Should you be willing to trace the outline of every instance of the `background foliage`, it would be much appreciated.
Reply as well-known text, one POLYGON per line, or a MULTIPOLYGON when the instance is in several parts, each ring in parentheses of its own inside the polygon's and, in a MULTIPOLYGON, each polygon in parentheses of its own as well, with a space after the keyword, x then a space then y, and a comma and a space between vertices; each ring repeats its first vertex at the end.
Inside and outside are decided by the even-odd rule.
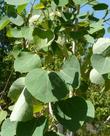
POLYGON ((105 32, 104 23, 108 22, 109 18, 107 18, 110 10, 107 4, 103 3, 99 3, 95 0, 42 0, 36 4, 36 1, 23 0, 19 1, 9 0, 5 0, 5 2, 1 1, 0 32, 0 98, 0 112, 1 136, 34 136, 36 135, 41 136, 45 135, 46 136, 80 135, 103 135, 108 136, 110 132, 110 125, 108 120, 106 120, 110 113, 109 105, 110 105, 109 89, 110 79, 109 75, 110 71, 110 59, 109 55, 110 43, 110 38, 102 38, 105 32), (87 5, 92 5, 93 13, 82 14, 80 11, 81 7, 87 5), (105 10, 105 16, 101 19, 94 16, 94 12, 105 10))

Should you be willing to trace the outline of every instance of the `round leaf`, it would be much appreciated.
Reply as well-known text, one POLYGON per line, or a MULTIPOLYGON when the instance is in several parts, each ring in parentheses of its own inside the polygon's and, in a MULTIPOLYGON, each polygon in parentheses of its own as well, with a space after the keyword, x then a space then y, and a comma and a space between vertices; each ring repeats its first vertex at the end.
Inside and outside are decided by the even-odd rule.
POLYGON ((80 128, 84 122, 86 118, 87 112, 87 104, 83 98, 77 96, 70 98, 69 99, 58 102, 57 101, 53 108, 53 110, 54 114, 59 122, 60 123, 66 128, 69 129, 69 130, 74 132, 80 128))
POLYGON ((17 132, 17 136, 44 136, 44 132, 46 125, 47 120, 46 119, 45 117, 41 117, 37 119, 35 118, 34 118, 31 120, 27 122, 20 122, 18 123, 17 132))
POLYGON ((71 84, 74 88, 74 85, 76 88, 79 84, 80 74, 80 65, 77 58, 73 55, 69 57, 64 63, 61 70, 60 71, 59 73, 58 71, 59 76, 65 81, 65 83, 71 84))
POLYGON ((30 52, 21 52, 16 59, 15 58, 14 65, 15 71, 20 71, 18 72, 24 73, 28 72, 38 67, 41 67, 41 61, 38 55, 36 54, 34 54, 30 52))
POLYGON ((110 48, 110 39, 108 38, 99 38, 95 44, 93 46, 93 53, 96 54, 100 54, 104 52, 109 46, 110 48))
POLYGON ((56 101, 59 99, 63 98, 67 95, 67 91, 68 92, 66 87, 63 81, 59 78, 57 74, 53 73, 50 73, 48 77, 48 73, 44 70, 40 69, 34 69, 34 70, 28 73, 26 77, 26 87, 32 95, 33 96, 37 99, 41 101, 46 103, 56 101))
POLYGON ((11 122, 9 118, 7 118, 3 123, 1 129, 1 136, 15 136, 16 134, 17 122, 11 122))
POLYGON ((106 82, 105 81, 102 75, 94 69, 92 69, 90 73, 90 80, 91 82, 97 84, 102 85, 106 82))
POLYGON ((91 59, 91 61, 93 68, 94 68, 101 74, 103 74, 110 73, 110 57, 105 57, 101 55, 95 54, 94 54, 91 59))
POLYGON ((11 18, 13 17, 9 18, 10 22, 11 22, 16 25, 19 26, 23 25, 24 21, 22 17, 18 15, 17 16, 16 18, 11 18))

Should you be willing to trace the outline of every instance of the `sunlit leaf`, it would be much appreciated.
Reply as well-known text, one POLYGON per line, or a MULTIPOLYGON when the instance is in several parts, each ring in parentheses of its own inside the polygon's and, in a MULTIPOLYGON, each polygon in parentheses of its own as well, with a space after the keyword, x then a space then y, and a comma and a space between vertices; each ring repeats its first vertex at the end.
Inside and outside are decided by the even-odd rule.
POLYGON ((6 16, 5 16, 1 18, 0 21, 0 30, 1 30, 9 24, 9 22, 10 22, 8 17, 6 16))
POLYGON ((80 78, 80 65, 77 59, 74 55, 73 55, 69 57, 64 63, 61 70, 60 69, 60 73, 59 71, 58 74, 66 83, 70 84, 74 87, 78 87, 80 82, 79 80, 80 78))
POLYGON ((34 70, 28 73, 26 77, 26 86, 29 91, 32 95, 32 96, 41 101, 45 103, 56 101, 63 98, 67 95, 68 92, 66 87, 64 83, 59 77, 56 73, 52 72, 54 73, 49 73, 49 76, 47 72, 47 71, 40 69, 34 69, 34 70))
POLYGON ((10 5, 15 5, 15 6, 19 5, 28 4, 30 0, 5 0, 6 3, 10 5))
POLYGON ((94 69, 92 69, 90 73, 90 81, 95 84, 104 85, 105 81, 102 75, 94 69))
POLYGON ((16 134, 17 122, 11 122, 9 118, 7 118, 3 123, 2 127, 1 128, 1 136, 15 136, 16 134))
POLYGON ((54 0, 55 3, 59 6, 64 6, 70 1, 66 0, 54 0))
POLYGON ((4 119, 6 119, 7 113, 6 111, 2 110, 0 110, 0 126, 2 122, 4 119))
POLYGON ((98 41, 94 43, 93 48, 93 54, 100 54, 104 52, 109 46, 110 48, 110 39, 108 38, 100 38, 97 40, 98 41))
POLYGON ((38 55, 36 54, 34 54, 30 52, 21 52, 18 56, 18 58, 17 56, 14 62, 14 65, 15 71, 20 71, 18 72, 24 73, 28 72, 36 68, 41 67, 41 61, 38 55))
POLYGON ((110 57, 104 57, 103 55, 97 54, 93 54, 95 55, 92 55, 91 61, 93 68, 94 68, 101 74, 103 74, 110 73, 110 57))
POLYGON ((95 116, 95 108, 91 101, 87 100, 86 99, 87 107, 87 118, 91 118, 92 120, 95 116))
POLYGON ((32 97, 28 91, 26 90, 28 89, 23 89, 23 90, 16 103, 15 104, 15 105, 11 114, 10 119, 12 121, 23 121, 24 122, 32 119, 33 115, 32 99, 32 97))
POLYGON ((10 22, 11 22, 16 25, 19 26, 23 25, 24 21, 22 17, 18 15, 17 16, 16 18, 11 18, 13 17, 9 18, 10 22))

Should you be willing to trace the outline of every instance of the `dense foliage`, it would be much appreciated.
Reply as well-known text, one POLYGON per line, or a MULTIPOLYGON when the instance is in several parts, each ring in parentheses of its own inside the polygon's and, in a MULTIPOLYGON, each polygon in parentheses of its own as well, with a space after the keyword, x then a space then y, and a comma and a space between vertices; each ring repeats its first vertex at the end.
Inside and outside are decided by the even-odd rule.
MULTIPOLYGON (((105 103, 106 95, 103 93, 109 92, 110 76, 110 38, 102 38, 105 32, 104 27, 104 22, 108 21, 107 15, 109 14, 109 9, 107 4, 98 2, 94 0, 42 0, 36 4, 36 1, 22 0, 18 1, 10 0, 5 0, 4 6, 5 8, 5 14, 1 17, 0 24, 0 28, 1 32, 5 30, 5 36, 10 46, 6 46, 6 51, 10 50, 7 63, 8 63, 9 69, 13 78, 18 78, 10 85, 9 81, 10 79, 10 74, 6 85, 6 89, 10 86, 9 90, 6 94, 8 101, 8 105, 5 97, 0 100, 6 102, 5 108, 1 106, 0 114, 1 132, 1 136, 52 136, 57 136, 72 135, 76 133, 80 133, 78 130, 85 124, 90 122, 95 116, 95 110, 94 106, 103 105, 103 100, 105 105, 110 103, 105 103), (93 13, 81 14, 80 9, 87 4, 92 5, 93 13), (101 19, 97 18, 92 14, 96 11, 101 11, 105 9, 105 16, 101 19), (98 100, 101 98, 102 101, 98 100)), ((100 112, 101 108, 96 110, 97 116, 97 120, 100 120, 100 117, 107 117, 109 113, 109 109, 104 109, 100 112), (103 115, 99 117, 98 112, 103 115)), ((5 56, 4 54, 0 56, 5 56)))

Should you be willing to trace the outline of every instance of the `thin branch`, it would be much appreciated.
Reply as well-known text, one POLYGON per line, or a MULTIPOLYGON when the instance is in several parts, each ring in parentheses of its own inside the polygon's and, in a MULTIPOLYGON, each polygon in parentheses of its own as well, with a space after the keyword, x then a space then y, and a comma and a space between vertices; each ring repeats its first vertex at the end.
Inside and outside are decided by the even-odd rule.
POLYGON ((85 4, 80 7, 81 8, 82 8, 88 4, 89 4, 94 1, 96 0, 92 0, 85 3, 85 4))
POLYGON ((5 93, 8 85, 11 77, 13 73, 13 69, 12 69, 10 74, 5 85, 4 89, 3 89, 2 93, 5 93))

